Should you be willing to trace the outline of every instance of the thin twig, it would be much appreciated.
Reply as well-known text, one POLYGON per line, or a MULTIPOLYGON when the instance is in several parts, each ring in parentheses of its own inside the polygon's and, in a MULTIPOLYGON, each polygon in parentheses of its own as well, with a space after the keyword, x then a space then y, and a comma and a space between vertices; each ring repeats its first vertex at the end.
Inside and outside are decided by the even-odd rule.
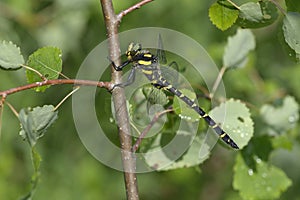
POLYGON ((121 12, 117 15, 117 20, 120 22, 123 17, 129 13, 135 10, 140 8, 142 6, 155 0, 144 0, 140 2, 121 12))
POLYGON ((4 106, 5 97, 3 96, 0 102, 0 140, 1 138, 1 134, 2 130, 1 132, 2 128, 2 117, 4 106))
POLYGON ((139 134, 137 135, 141 135, 140 131, 138 129, 134 124, 135 123, 130 122, 131 127, 139 134))
POLYGON ((61 72, 58 72, 60 76, 61 76, 67 79, 71 79, 70 78, 61 72))
POLYGON ((237 9, 240 10, 240 7, 230 0, 226 0, 237 9))
POLYGON ((105 88, 110 91, 113 87, 113 84, 110 82, 103 82, 87 80, 69 79, 55 79, 53 80, 48 80, 40 82, 33 83, 21 86, 14 88, 9 89, 4 91, 0 91, 0 96, 5 97, 8 95, 18 92, 34 88, 47 85, 55 85, 68 84, 72 84, 86 86, 94 86, 102 88, 105 88))
POLYGON ((67 79, 71 79, 69 77, 60 72, 59 71, 59 75, 67 79))
POLYGON ((58 103, 54 109, 54 111, 58 109, 62 104, 65 100, 66 100, 74 93, 80 89, 79 85, 78 87, 77 85, 74 90, 73 90, 68 94, 58 103))
POLYGON ((26 69, 32 71, 38 75, 43 81, 46 81, 47 79, 45 76, 38 71, 28 66, 22 64, 21 66, 26 69))
POLYGON ((197 99, 200 97, 204 97, 206 99, 210 100, 210 93, 209 92, 205 87, 198 84, 196 84, 192 86, 198 89, 202 92, 203 95, 201 95, 195 94, 197 95, 197 99))
POLYGON ((157 121, 160 117, 166 113, 171 112, 174 110, 172 109, 168 109, 161 112, 157 113, 156 113, 152 120, 139 136, 136 142, 132 148, 132 152, 136 152, 140 145, 142 141, 145 137, 146 135, 157 121))
MULTIPOLYGON (((21 64, 23 65, 20 66, 26 69, 34 72, 39 76, 40 76, 40 78, 44 81, 48 79, 45 77, 45 76, 35 69, 32 68, 26 65, 21 64)), ((54 72, 67 79, 71 79, 62 73, 53 69, 49 68, 46 68, 54 72)))
POLYGON ((213 99, 213 97, 220 83, 225 72, 227 68, 224 66, 223 66, 220 71, 216 80, 214 83, 212 90, 212 91, 209 96, 210 96, 210 99, 213 99))
POLYGON ((4 94, 4 96, 3 94, 0 102, 0 106, 4 106, 3 105, 6 99, 7 95, 4 94))
POLYGON ((18 112, 16 110, 9 102, 5 102, 5 105, 6 103, 16 117, 18 118, 19 116, 18 112))
POLYGON ((280 5, 276 0, 269 0, 274 3, 273 4, 277 5, 276 6, 281 12, 282 13, 285 15, 286 15, 286 12, 280 5))

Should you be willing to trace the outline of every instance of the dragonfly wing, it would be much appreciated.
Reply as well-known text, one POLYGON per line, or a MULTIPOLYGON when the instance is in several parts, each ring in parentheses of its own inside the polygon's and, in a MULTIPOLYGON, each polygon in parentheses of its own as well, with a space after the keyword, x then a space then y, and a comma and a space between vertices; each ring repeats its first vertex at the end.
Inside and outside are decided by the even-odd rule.
POLYGON ((156 55, 158 59, 158 62, 161 64, 167 64, 166 54, 164 49, 161 35, 159 33, 158 46, 157 53, 156 55))

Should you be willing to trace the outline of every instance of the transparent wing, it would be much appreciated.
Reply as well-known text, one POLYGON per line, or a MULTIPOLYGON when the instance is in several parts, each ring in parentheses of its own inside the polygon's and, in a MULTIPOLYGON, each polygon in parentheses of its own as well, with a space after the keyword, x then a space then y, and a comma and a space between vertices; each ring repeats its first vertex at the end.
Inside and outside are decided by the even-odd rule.
MULTIPOLYGON (((179 72, 179 68, 178 64, 174 61, 167 65, 167 61, 166 52, 163 45, 162 37, 159 33, 158 42, 158 46, 156 52, 156 57, 157 55, 158 62, 162 77, 164 78, 171 84, 175 87, 178 87, 180 83, 179 72)), ((164 94, 164 92, 152 86, 149 88, 147 88, 148 94, 149 95, 145 95, 145 90, 144 93, 145 96, 148 101, 148 106, 147 104, 148 108, 150 105, 157 104, 165 105, 162 99, 167 98, 161 94, 164 94)))
POLYGON ((157 54, 156 55, 159 63, 162 75, 165 79, 171 83, 176 85, 176 84, 178 81, 179 76, 178 72, 179 68, 177 63, 174 61, 169 64, 167 64, 166 52, 164 49, 162 37, 159 33, 158 42, 157 54))
POLYGON ((159 33, 158 44, 157 53, 156 55, 158 59, 158 62, 163 65, 167 64, 166 54, 164 49, 161 35, 159 33))

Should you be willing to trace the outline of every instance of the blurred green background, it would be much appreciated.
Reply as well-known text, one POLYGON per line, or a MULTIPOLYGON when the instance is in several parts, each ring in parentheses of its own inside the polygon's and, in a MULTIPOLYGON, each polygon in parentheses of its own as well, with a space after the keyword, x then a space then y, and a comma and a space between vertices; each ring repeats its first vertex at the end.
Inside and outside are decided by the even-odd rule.
MULTIPOLYGON (((63 50, 63 73, 70 77, 74 77, 81 63, 87 54, 97 45, 106 38, 106 31, 104 25, 99 1, 91 0, 40 0, 0 0, 0 40, 12 41, 20 47, 25 58, 40 47, 47 45, 55 45, 63 50)), ((80 142, 73 123, 71 102, 70 98, 60 109, 59 118, 38 145, 38 149, 43 159, 41 168, 42 176, 34 198, 46 200, 51 199, 77 200, 86 199, 126 199, 125 194, 123 174, 103 165, 91 156, 80 142)), ((257 46, 250 58, 250 64, 245 69, 237 71, 230 71, 224 76, 227 96, 241 99, 251 105, 251 110, 254 114, 262 104, 288 94, 294 95, 299 103, 300 95, 299 85, 300 68, 291 60, 281 44, 279 34, 281 27, 279 22, 268 27, 254 30, 257 46)), ((211 158, 202 165, 198 167, 167 172, 155 172, 137 175, 141 199, 239 199, 237 192, 232 189, 232 169, 235 153, 218 145, 213 150, 211 158)), ((192 37, 206 48, 217 64, 221 67, 223 49, 228 36, 235 32, 235 27, 223 32, 214 27, 208 18, 208 8, 215 1, 207 1, 191 0, 187 1, 175 0, 170 1, 162 0, 157 0, 125 16, 120 27, 121 32, 132 28, 153 26, 173 29, 192 37)), ((29 147, 18 135, 19 129, 19 122, 6 105, 4 110, 2 131, 0 143, 0 199, 16 199, 28 191, 30 178, 32 170, 29 147)), ((56 86, 49 89, 44 93, 36 93, 31 90, 12 95, 7 100, 18 110, 23 107, 36 106, 46 104, 56 104, 71 90, 71 86, 56 86)), ((0 71, 0 91, 25 84, 26 80, 24 71, 0 71)), ((295 183, 281 199, 290 199, 300 194, 295 188, 300 181, 299 172, 287 174, 295 183)), ((126 9, 138 1, 129 1, 115 0, 114 4, 116 12, 126 9)), ((291 167, 300 170, 299 157, 298 156, 291 167)), ((296 129, 295 134, 300 134, 296 129)))

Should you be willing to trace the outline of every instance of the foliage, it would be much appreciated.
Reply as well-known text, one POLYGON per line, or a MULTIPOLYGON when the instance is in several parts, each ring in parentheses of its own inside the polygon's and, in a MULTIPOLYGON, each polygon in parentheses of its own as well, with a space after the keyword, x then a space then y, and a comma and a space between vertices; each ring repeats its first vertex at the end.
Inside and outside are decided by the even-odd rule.
POLYGON ((296 58, 299 62, 300 56, 300 37, 298 33, 300 29, 300 25, 299 22, 300 18, 300 14, 298 13, 290 12, 288 13, 287 13, 283 21, 283 30, 285 38, 285 40, 290 47, 291 48, 295 51, 296 57, 296 58))
POLYGON ((31 147, 32 147, 36 145, 38 139, 44 136, 44 134, 51 124, 55 121, 57 117, 57 113, 52 105, 45 105, 42 107, 38 107, 31 109, 22 109, 19 114, 19 119, 21 124, 21 128, 20 135, 25 141, 26 139, 31 147))
MULTIPOLYGON (((56 79, 58 78, 60 73, 62 69, 62 63, 61 56, 62 53, 60 49, 53 47, 43 47, 35 52, 31 55, 29 57, 27 63, 28 66, 37 71, 44 77, 49 80, 56 79)), ((26 71, 27 81, 30 83, 38 82, 43 80, 40 76, 33 71, 28 69, 26 71)), ((41 86, 43 87, 38 87, 34 90, 38 91, 36 92, 43 91, 50 86, 41 86)))
POLYGON ((237 19, 238 17, 239 12, 238 11, 235 7, 229 4, 225 1, 218 1, 211 5, 211 6, 209 10, 209 15, 210 19, 212 22, 214 24, 220 29, 223 31, 227 29, 233 25, 237 19))
POLYGON ((20 49, 15 45, 11 42, 2 41, 1 46, 1 52, 0 59, 1 57, 0 63, 0 67, 4 69, 16 69, 20 68, 21 64, 25 63, 24 62, 23 56, 20 53, 20 49))
POLYGON ((239 154, 236 159, 236 163, 234 168, 235 172, 234 180, 233 185, 234 188, 240 191, 240 195, 241 195, 243 199, 274 199, 279 197, 282 191, 286 190, 292 183, 288 177, 281 170, 274 166, 270 166, 259 158, 255 158, 256 164, 256 170, 250 169, 239 154))
MULTIPOLYGON (((167 122, 162 128, 164 133, 150 139, 144 138, 138 152, 145 154, 144 158, 149 167, 166 172, 140 177, 141 198, 148 199, 155 197, 166 199, 190 199, 200 196, 204 199, 208 198, 207 190, 216 190, 216 197, 210 195, 211 199, 225 199, 234 196, 238 199, 289 199, 300 194, 296 187, 300 180, 297 169, 300 162, 295 155, 299 155, 299 79, 300 38, 299 15, 300 10, 298 1, 289 0, 278 2, 265 0, 257 1, 238 0, 234 1, 218 0, 211 5, 196 0, 188 4, 181 1, 172 4, 166 1, 155 1, 123 18, 121 30, 141 26, 141 18, 144 26, 162 26, 176 29, 192 36, 210 50, 211 55, 225 72, 219 76, 224 77, 227 95, 234 98, 226 100, 213 96, 213 101, 221 102, 219 106, 212 109, 209 113, 237 143, 241 150, 236 152, 223 148, 211 153, 210 145, 203 134, 207 129, 197 114, 179 100, 162 91, 145 87, 130 101, 132 118, 135 113, 145 113, 145 104, 150 107, 158 103, 165 108, 172 108, 174 112, 166 115, 167 122), (180 120, 187 124, 196 122, 200 124, 196 135, 191 135, 189 131, 176 131, 180 120), (179 141, 167 150, 160 151, 176 136, 179 141), (201 166, 201 174, 190 169, 182 169, 195 166, 201 166), (183 148, 188 144, 190 148, 184 150, 184 154, 173 150, 183 148), (207 22, 207 14, 211 21, 219 30, 207 22), (156 151, 162 152, 158 157, 150 153, 156 151), (222 170, 222 177, 214 175, 222 170), (278 37, 277 30, 282 30, 282 35, 278 37), (279 6, 286 3, 286 10, 279 6), (226 108, 226 117, 221 115, 226 108), (204 156, 199 156, 199 148, 204 156), (231 175, 233 180, 231 189, 231 175)), ((57 118, 57 109, 48 103, 65 96, 65 91, 48 86, 35 87, 35 91, 47 91, 42 97, 29 92, 8 103, 5 95, 0 102, 0 121, 3 114, 1 145, 4 150, 1 156, 6 153, 5 162, 0 162, 0 174, 4 177, 0 184, 0 198, 14 198, 28 190, 27 158, 24 153, 17 157, 19 151, 24 149, 15 136, 6 133, 15 131, 16 124, 5 108, 10 108, 16 114, 21 125, 20 136, 28 142, 34 170, 31 180, 30 192, 23 199, 31 199, 34 192, 39 199, 97 199, 101 196, 105 199, 122 198, 117 191, 121 188, 122 175, 103 167, 92 160, 82 147, 75 134, 67 134, 74 131, 74 127, 70 123, 71 114, 69 109, 64 110, 51 131, 59 135, 45 134, 57 118), (26 108, 15 111, 11 104, 26 108), (42 181, 36 191, 42 170, 42 181), (27 108, 38 102, 40 106, 27 108), (24 171, 22 176, 15 172, 24 171), (38 154, 38 145, 42 154, 38 154), (12 181, 8 185, 5 180, 12 181), (59 176, 63 178, 57 182, 59 176)), ((91 1, 70 1, 38 2, 5 1, 0 3, 0 58, 0 72, 1 91, 24 84, 24 72, 21 68, 25 68, 28 84, 41 83, 46 80, 57 79, 61 74, 63 62, 65 73, 71 76, 76 73, 76 67, 92 47, 105 38, 104 25, 99 21, 100 7, 91 1), (22 53, 15 43, 22 48, 22 53), (23 60, 28 57, 27 62, 23 60)), ((182 89, 184 94, 199 101, 197 102, 208 111, 211 103, 199 97, 188 89, 182 89)), ((202 88, 200 80, 195 80, 188 70, 182 74, 197 88, 202 88)), ((128 6, 128 2, 118 2, 116 9, 122 10, 128 6)), ((156 114, 161 109, 153 108, 156 114)), ((150 123, 148 117, 144 122, 150 123)), ((203 95, 210 97, 208 92, 203 95)), ((117 134, 114 130, 109 133, 117 134)))
POLYGON ((242 27, 249 28, 257 28, 269 25, 273 23, 274 23, 278 16, 277 9, 275 5, 272 2, 268 1, 259 1, 256 3, 252 2, 246 3, 240 6, 240 13, 238 22, 242 27))
POLYGON ((224 121, 224 125, 223 125, 226 132, 230 134, 230 135, 238 144, 241 149, 249 143, 249 141, 253 136, 253 122, 250 116, 250 113, 248 109, 245 104, 241 103, 239 100, 229 99, 224 103, 210 111, 210 115, 218 122, 221 122, 224 117, 224 110, 226 111, 225 114, 226 116, 224 121))
POLYGON ((251 31, 247 29, 243 30, 244 29, 238 29, 236 35, 228 38, 228 43, 225 49, 223 57, 223 64, 226 68, 241 67, 239 68, 244 67, 247 62, 248 58, 248 53, 255 48, 255 40, 253 35, 251 31))

